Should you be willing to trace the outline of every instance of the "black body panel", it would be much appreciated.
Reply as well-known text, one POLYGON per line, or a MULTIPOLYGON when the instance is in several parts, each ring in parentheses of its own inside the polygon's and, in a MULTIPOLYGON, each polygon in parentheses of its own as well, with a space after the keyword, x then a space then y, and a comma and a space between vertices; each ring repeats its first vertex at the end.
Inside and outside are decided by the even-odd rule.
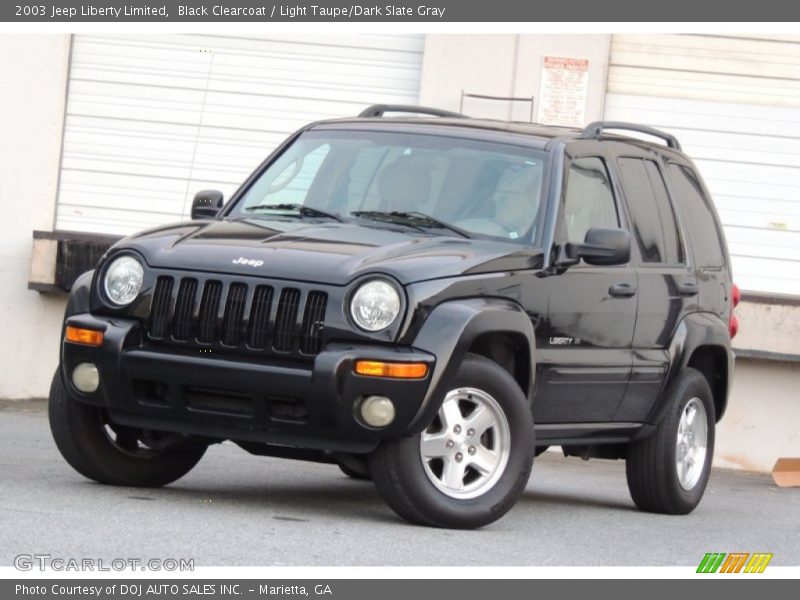
MULTIPOLYGON (((646 191, 624 186, 619 157, 653 161, 673 204, 678 193, 669 173, 670 163, 694 168, 679 151, 604 134, 600 139, 577 139, 578 132, 507 125, 474 124, 468 119, 348 120, 309 126, 337 128, 398 128, 513 141, 552 153, 541 249, 509 242, 424 233, 383 226, 308 220, 235 220, 224 217, 243 192, 238 192, 219 218, 157 228, 122 240, 99 262, 97 270, 76 280, 67 307, 67 322, 106 330, 106 342, 98 349, 63 342, 61 362, 65 382, 76 363, 88 359, 101 366, 101 390, 89 396, 70 389, 78 399, 104 406, 121 423, 219 438, 337 452, 369 452, 380 440, 420 432, 436 413, 462 358, 492 336, 512 350, 508 367, 530 399, 539 444, 618 444, 648 433, 662 415, 664 393, 699 349, 714 348, 725 356, 717 418, 722 415, 733 364, 729 332, 731 274, 723 239, 723 264, 713 268, 697 264, 682 208, 675 209, 675 223, 685 254, 675 264, 646 262, 647 245, 633 243, 630 263, 616 266, 573 265, 561 259, 569 238, 564 208, 570 164, 585 156, 603 160, 619 226, 641 243, 639 200, 646 191), (355 286, 375 275, 395 283, 402 295, 401 315, 387 330, 370 334, 355 328, 346 308, 355 286), (145 264, 145 282, 139 298, 126 308, 115 308, 105 300, 97 285, 109 260, 124 252, 135 254, 145 264), (425 380, 403 381, 355 376, 351 365, 356 358, 427 362, 431 369, 425 380), (383 431, 365 427, 355 415, 354 405, 364 394, 382 394, 397 400, 398 419, 383 431)), ((242 191, 286 148, 284 144, 243 184, 242 191)))
POLYGON ((350 223, 284 222, 260 219, 196 221, 161 227, 126 238, 114 249, 125 248, 138 252, 151 267, 295 280, 341 286, 364 274, 383 273, 404 283, 469 274, 486 273, 529 268, 530 256, 538 253, 515 244, 496 241, 437 236, 377 226, 366 226, 350 223), (264 263, 258 265, 236 262, 240 257, 264 263))

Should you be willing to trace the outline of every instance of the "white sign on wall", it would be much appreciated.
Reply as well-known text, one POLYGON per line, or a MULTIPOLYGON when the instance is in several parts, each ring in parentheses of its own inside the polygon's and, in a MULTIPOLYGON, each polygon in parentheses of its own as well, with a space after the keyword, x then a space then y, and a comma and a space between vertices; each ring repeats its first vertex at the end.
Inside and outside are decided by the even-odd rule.
POLYGON ((564 57, 544 56, 543 63, 537 122, 550 125, 577 127, 584 127, 588 93, 588 73, 589 63, 588 59, 564 57))

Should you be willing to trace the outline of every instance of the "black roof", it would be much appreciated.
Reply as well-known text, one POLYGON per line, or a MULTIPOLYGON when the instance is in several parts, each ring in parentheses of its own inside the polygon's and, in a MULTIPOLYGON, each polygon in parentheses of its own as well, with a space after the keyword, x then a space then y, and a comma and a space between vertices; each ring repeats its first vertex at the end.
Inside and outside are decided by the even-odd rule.
POLYGON ((606 139, 643 145, 662 150, 666 148, 680 151, 680 145, 676 138, 670 134, 642 125, 620 122, 595 122, 582 129, 577 128, 553 126, 534 123, 478 118, 474 118, 448 113, 454 116, 402 116, 390 117, 378 116, 342 118, 319 121, 310 125, 310 129, 319 127, 381 129, 401 127, 429 133, 436 129, 445 128, 459 130, 463 133, 478 130, 495 139, 506 137, 511 134, 520 142, 533 146, 543 148, 555 140, 567 141, 575 139, 606 139), (635 137, 609 133, 608 129, 633 131, 660 138, 665 143, 654 143, 635 137))
POLYGON ((528 143, 535 142, 531 145, 544 147, 550 141, 556 139, 574 139, 580 137, 582 129, 549 126, 532 123, 507 121, 488 119, 440 117, 403 117, 361 118, 350 118, 332 119, 313 123, 309 128, 326 127, 336 128, 341 126, 374 129, 382 129, 399 127, 430 131, 434 129, 448 128, 464 132, 478 130, 488 133, 521 136, 527 138, 528 143))

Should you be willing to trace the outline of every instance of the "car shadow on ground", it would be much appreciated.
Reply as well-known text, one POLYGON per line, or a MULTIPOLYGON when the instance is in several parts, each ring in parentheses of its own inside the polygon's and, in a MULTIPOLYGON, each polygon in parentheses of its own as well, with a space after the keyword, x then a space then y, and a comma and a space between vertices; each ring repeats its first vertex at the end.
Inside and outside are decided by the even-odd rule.
POLYGON ((567 507, 602 508, 611 509, 615 511, 636 511, 635 505, 631 502, 620 501, 618 498, 604 498, 593 496, 581 496, 574 494, 537 491, 537 489, 525 491, 518 501, 517 506, 528 506, 532 507, 548 505, 567 507))
MULTIPOLYGON (((281 521, 309 522, 319 517, 330 518, 350 518, 361 521, 370 520, 387 524, 399 524, 404 523, 384 502, 371 481, 343 480, 325 478, 317 482, 289 482, 271 483, 267 480, 262 482, 234 483, 227 482, 225 489, 205 485, 201 482, 179 481, 169 486, 155 489, 129 488, 109 488, 89 481, 82 485, 96 486, 98 491, 104 488, 110 492, 131 501, 190 505, 198 510, 220 508, 250 514, 261 512, 267 517, 281 521)), ((525 491, 513 510, 535 511, 545 507, 556 507, 576 509, 606 509, 616 512, 637 512, 633 503, 611 498, 534 490, 525 491)))
POLYGON ((205 485, 201 482, 180 481, 162 488, 107 487, 93 482, 85 482, 85 485, 94 486, 97 491, 104 489, 128 500, 175 506, 188 504, 196 510, 219 508, 252 515, 261 512, 267 517, 288 521, 312 521, 316 517, 366 519, 388 523, 402 522, 383 501, 371 482, 350 480, 332 483, 327 479, 318 484, 286 482, 272 484, 267 480, 257 483, 227 484, 225 489, 205 485))

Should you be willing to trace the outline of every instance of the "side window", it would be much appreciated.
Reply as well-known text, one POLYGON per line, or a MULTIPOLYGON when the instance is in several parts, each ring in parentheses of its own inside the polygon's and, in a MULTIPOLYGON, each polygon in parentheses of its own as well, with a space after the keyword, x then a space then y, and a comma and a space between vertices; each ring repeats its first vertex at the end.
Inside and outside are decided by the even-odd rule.
POLYGON ((678 204, 690 233, 696 261, 698 267, 721 267, 724 263, 724 253, 722 247, 722 236, 718 228, 710 203, 696 174, 690 169, 681 165, 670 163, 669 168, 670 178, 676 190, 678 204))
POLYGON ((614 201, 614 197, 607 169, 603 160, 598 157, 585 157, 571 161, 567 175, 567 184, 563 215, 568 242, 583 242, 587 230, 593 226, 604 227, 618 227, 619 223, 614 201))
POLYGON ((675 217, 661 172, 654 161, 636 158, 619 158, 618 163, 638 245, 640 249, 643 263, 663 263, 674 264, 684 262, 684 253, 679 234, 675 217))

